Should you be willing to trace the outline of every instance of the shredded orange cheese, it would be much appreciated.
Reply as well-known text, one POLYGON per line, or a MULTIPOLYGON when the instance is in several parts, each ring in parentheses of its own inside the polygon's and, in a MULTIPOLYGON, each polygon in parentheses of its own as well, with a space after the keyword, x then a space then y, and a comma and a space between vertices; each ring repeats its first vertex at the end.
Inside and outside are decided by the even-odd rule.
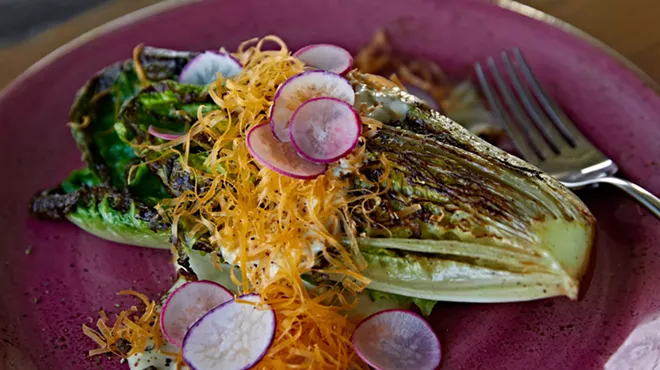
POLYGON ((133 53, 133 58, 134 68, 138 78, 140 81, 143 87, 149 86, 149 82, 147 78, 141 63, 140 56, 143 50, 144 46, 143 44, 140 44, 134 48, 133 53))
POLYGON ((109 323, 109 318, 104 311, 100 311, 95 330, 83 324, 83 333, 94 341, 100 347, 89 351, 90 356, 111 352, 119 356, 126 358, 137 353, 141 353, 145 351, 149 342, 152 341, 155 348, 159 348, 163 341, 158 318, 160 313, 156 305, 155 301, 149 299, 143 294, 130 290, 119 291, 119 295, 131 295, 136 297, 141 300, 145 307, 141 315, 135 316, 141 312, 135 305, 120 312, 111 327, 109 323), (129 352, 123 352, 117 348, 117 344, 122 339, 131 345, 129 352))
MULTIPOLYGON (((260 165, 248 152, 244 134, 251 128, 265 121, 277 88, 290 77, 303 71, 305 65, 291 56, 285 44, 277 37, 269 36, 259 40, 251 40, 241 46, 235 55, 244 65, 244 71, 230 79, 219 78, 209 92, 215 104, 214 110, 203 116, 199 110, 198 119, 187 136, 149 149, 162 152, 177 151, 186 163, 190 145, 196 135, 203 132, 215 143, 205 164, 207 168, 215 169, 222 165, 224 173, 203 173, 190 167, 187 168, 209 184, 203 191, 187 191, 175 199, 161 201, 158 207, 160 213, 172 221, 176 232, 180 221, 185 220, 195 233, 205 231, 211 234, 210 241, 220 249, 226 261, 240 267, 240 276, 231 275, 233 280, 245 292, 256 292, 275 311, 278 323, 274 343, 257 368, 270 369, 301 368, 328 369, 364 368, 352 349, 350 338, 353 327, 346 317, 346 311, 354 306, 356 296, 369 282, 359 272, 366 266, 358 250, 350 217, 351 196, 347 192, 349 184, 330 169, 314 180, 299 180, 280 175, 260 165), (311 245, 317 245, 321 256, 326 262, 325 271, 339 277, 341 284, 335 283, 309 289, 300 276, 314 270, 317 257, 311 245), (266 42, 276 43, 280 50, 263 50, 266 42), (345 245, 340 242, 347 234, 352 242, 345 245)), ((361 149, 345 159, 344 166, 357 168, 360 163, 364 142, 361 149)))
MULTIPOLYGON (((203 187, 182 193, 178 198, 162 200, 156 208, 163 217, 171 222, 173 235, 179 235, 179 227, 185 220, 186 232, 192 238, 208 232, 210 240, 225 261, 239 267, 240 275, 231 270, 232 279, 243 293, 258 293, 276 314, 277 324, 274 343, 256 369, 362 369, 366 367, 355 354, 349 339, 354 326, 347 318, 347 312, 356 305, 357 295, 370 282, 359 272, 367 266, 360 254, 351 217, 353 211, 360 210, 368 220, 368 206, 378 203, 385 189, 365 190, 356 195, 348 191, 350 184, 340 174, 352 173, 371 184, 358 170, 364 161, 365 137, 352 154, 331 166, 326 173, 312 180, 302 180, 286 177, 262 166, 248 152, 244 136, 248 130, 266 120, 277 88, 289 78, 305 70, 303 63, 292 57, 285 43, 274 35, 260 39, 247 40, 234 55, 245 66, 240 74, 229 79, 219 76, 208 92, 214 103, 211 110, 199 108, 197 117, 188 134, 160 145, 135 145, 136 150, 179 156, 183 165, 203 187), (210 172, 190 166, 188 162, 191 145, 202 134, 214 144, 204 165, 210 172), (336 283, 328 282, 312 288, 303 281, 302 276, 313 272, 331 276, 336 283), (279 49, 265 50, 265 43, 274 43, 279 49)), ((122 337, 133 345, 126 357, 144 350, 150 338, 159 347, 162 342, 155 303, 137 292, 124 292, 141 298, 146 306, 141 318, 132 320, 128 317, 137 311, 134 307, 121 313, 111 328, 103 313, 94 331, 83 324, 83 331, 100 346, 89 355, 116 351, 117 341, 122 337)), ((382 126, 380 122, 364 117, 365 136, 372 135, 382 126)), ((143 83, 147 81, 139 61, 141 45, 134 50, 135 70, 143 83)), ((380 184, 388 177, 389 167, 383 156, 384 172, 380 184)), ((216 253, 210 253, 214 265, 219 268, 221 262, 216 253)), ((175 356, 181 364, 181 354, 166 354, 175 356)))

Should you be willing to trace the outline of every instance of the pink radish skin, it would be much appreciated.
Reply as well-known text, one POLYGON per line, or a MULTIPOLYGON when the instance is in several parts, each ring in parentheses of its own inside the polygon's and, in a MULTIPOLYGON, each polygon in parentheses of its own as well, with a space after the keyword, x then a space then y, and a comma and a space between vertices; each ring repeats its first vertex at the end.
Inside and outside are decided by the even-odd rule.
POLYGON ((331 163, 349 154, 357 144, 361 131, 361 122, 358 114, 351 105, 341 100, 333 98, 322 97, 312 99, 302 104, 294 113, 290 122, 290 136, 291 142, 299 155, 308 160, 317 163, 331 163))
POLYGON ((276 318, 272 309, 260 310, 248 303, 242 303, 237 300, 259 303, 261 299, 257 294, 250 294, 225 303, 212 310, 194 324, 187 333, 184 339, 182 350, 183 357, 187 365, 194 370, 237 370, 250 369, 255 365, 265 356, 273 341, 276 328, 276 318))
POLYGON ((193 325, 197 320, 216 307, 226 302, 233 300, 234 295, 222 286, 211 281, 196 281, 186 283, 171 293, 165 303, 161 312, 160 319, 161 330, 168 341, 177 346, 181 346, 185 335, 189 327, 193 325))
POLYGON ((193 58, 183 69, 178 80, 181 83, 199 85, 207 85, 215 81, 218 73, 221 73, 224 78, 232 77, 238 74, 242 71, 242 65, 238 60, 229 54, 215 51, 206 51, 193 58))
POLYGON ((296 109, 303 103, 311 99, 321 97, 332 97, 346 102, 353 106, 355 99, 355 94, 351 85, 346 79, 339 75, 334 73, 323 71, 307 71, 294 76, 285 81, 278 89, 273 100, 273 104, 270 111, 270 122, 273 133, 278 140, 288 142, 290 138, 288 126, 291 118, 296 109))
POLYGON ((392 309, 376 313, 363 320, 355 329, 352 335, 351 340, 358 355, 371 366, 378 370, 414 369, 419 370, 433 370, 439 366, 441 358, 441 345, 431 326, 420 316, 410 311, 397 309, 392 309))
POLYGON ((292 55, 307 64, 307 65, 338 74, 345 74, 350 70, 353 64, 353 58, 348 51, 338 46, 330 44, 313 44, 302 48, 292 55))
POLYGON ((275 138, 269 125, 265 123, 254 127, 247 133, 246 141, 249 152, 258 161, 265 166, 283 175, 300 179, 312 179, 323 173, 327 170, 327 165, 314 163, 307 160, 299 156, 292 144, 279 141, 275 138))
POLYGON ((181 137, 186 134, 180 134, 174 133, 164 132, 152 125, 151 124, 148 128, 148 132, 153 136, 164 140, 173 140, 177 139, 181 137))

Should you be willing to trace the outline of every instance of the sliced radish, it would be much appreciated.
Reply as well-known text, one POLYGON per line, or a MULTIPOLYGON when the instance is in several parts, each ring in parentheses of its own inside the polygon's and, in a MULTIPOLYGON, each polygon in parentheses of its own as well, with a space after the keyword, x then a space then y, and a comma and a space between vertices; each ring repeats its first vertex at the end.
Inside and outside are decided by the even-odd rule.
POLYGON ((196 281, 186 283, 174 291, 168 298, 164 304, 160 317, 160 323, 162 331, 169 342, 180 347, 183 342, 184 337, 189 328, 199 319, 214 308, 228 301, 234 300, 233 294, 220 285, 210 281, 196 281))
POLYGON ((361 131, 361 122, 358 114, 351 105, 341 100, 333 98, 322 97, 312 99, 302 104, 294 113, 290 121, 290 139, 297 152, 304 158, 317 163, 328 163, 336 161, 351 152, 357 144, 361 131))
MULTIPOLYGON (((249 369, 262 359, 272 343, 276 327, 276 320, 274 312, 270 309, 262 310, 249 303, 243 303, 233 300, 218 306, 196 322, 189 330, 185 337, 182 352, 185 362, 194 370, 212 370, 216 369, 229 370, 249 369)), ((256 303, 260 302, 260 297, 253 294, 242 296, 238 299, 256 303)))
POLYGON ((290 119, 297 108, 303 103, 311 99, 319 97, 333 97, 353 105, 355 101, 355 93, 350 83, 344 78, 337 74, 324 71, 308 71, 294 76, 285 81, 278 89, 274 98, 270 113, 270 122, 273 132, 277 139, 287 142, 290 140, 288 129, 290 119))
POLYGON ((353 59, 350 53, 346 50, 338 46, 330 44, 313 44, 302 48, 292 55, 308 65, 331 72, 339 74, 343 74, 349 71, 353 64, 353 59))
POLYGON ((174 140, 179 138, 184 135, 186 134, 184 133, 173 133, 164 131, 152 125, 148 126, 148 131, 151 135, 164 140, 174 140))
POLYGON ((246 139, 248 150, 258 161, 267 167, 279 173, 290 177, 302 179, 309 179, 314 178, 326 171, 328 165, 314 163, 300 157, 291 143, 285 143, 277 140, 274 136, 269 125, 264 123, 253 128, 248 133, 246 139))
POLYGON ((439 340, 430 326, 422 317, 410 311, 394 309, 379 312, 363 320, 354 330, 351 340, 358 355, 371 366, 379 370, 402 369, 431 370, 439 367, 441 356, 441 349, 439 340))
POLYGON ((238 60, 229 54, 212 51, 207 51, 193 58, 183 69, 179 77, 179 82, 188 84, 201 85, 207 85, 215 81, 218 73, 221 73, 223 77, 228 78, 239 74, 242 70, 242 65, 238 60))

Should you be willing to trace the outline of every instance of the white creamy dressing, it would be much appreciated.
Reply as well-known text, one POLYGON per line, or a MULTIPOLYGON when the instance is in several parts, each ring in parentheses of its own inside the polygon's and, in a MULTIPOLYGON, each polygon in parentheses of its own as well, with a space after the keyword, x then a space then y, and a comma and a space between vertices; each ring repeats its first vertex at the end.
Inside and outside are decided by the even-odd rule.
POLYGON ((363 104, 365 104, 373 109, 368 115, 370 117, 385 123, 401 120, 405 117, 412 107, 411 103, 402 100, 400 96, 393 94, 386 94, 363 87, 359 86, 356 90, 356 99, 354 105, 357 110, 363 104))
POLYGON ((346 158, 341 158, 338 162, 338 164, 332 168, 333 174, 335 177, 339 177, 354 172, 355 168, 355 164, 351 164, 346 158))

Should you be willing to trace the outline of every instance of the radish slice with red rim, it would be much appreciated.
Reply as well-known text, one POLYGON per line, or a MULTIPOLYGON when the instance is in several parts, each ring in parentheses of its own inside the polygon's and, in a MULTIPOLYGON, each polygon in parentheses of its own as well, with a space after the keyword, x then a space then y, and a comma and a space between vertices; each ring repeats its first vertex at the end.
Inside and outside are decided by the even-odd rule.
POLYGON ((220 285, 210 281, 196 281, 186 283, 171 293, 163 306, 160 317, 161 330, 169 342, 180 347, 183 342, 184 337, 189 328, 199 319, 216 307, 226 302, 233 300, 233 294, 220 285))
POLYGON ((312 99, 300 105, 293 115, 290 121, 290 135, 291 141, 296 150, 303 158, 316 163, 328 163, 336 161, 351 152, 357 144, 361 131, 361 122, 358 114, 351 105, 339 99, 323 97, 312 99))
POLYGON ((441 349, 439 340, 431 327, 422 317, 410 311, 394 309, 382 311, 374 314, 362 321, 354 330, 351 340, 358 355, 371 366, 379 370, 409 369, 424 370, 430 370, 435 369, 439 366, 441 357, 441 349))
POLYGON ((281 174, 291 177, 301 179, 309 179, 314 178, 326 171, 328 165, 313 163, 299 156, 294 147, 289 143, 285 143, 277 140, 274 136, 269 125, 265 123, 254 127, 247 134, 246 141, 249 152, 253 156, 263 165, 281 174))
POLYGON ((346 102, 353 106, 355 99, 355 94, 351 85, 346 79, 339 75, 334 73, 323 71, 307 71, 294 76, 285 81, 278 89, 274 98, 270 113, 270 123, 274 134, 277 139, 288 142, 290 138, 288 130, 289 122, 296 109, 303 103, 311 99, 321 97, 332 97, 346 102))
POLYGON ((187 84, 200 85, 207 85, 215 81, 218 73, 221 73, 223 77, 227 78, 232 77, 238 74, 242 71, 242 65, 238 60, 229 54, 212 51, 208 51, 198 55, 189 62, 183 69, 179 77, 179 82, 187 84))
POLYGON ((148 132, 153 136, 164 140, 174 140, 179 138, 186 134, 184 133, 177 133, 167 132, 160 129, 152 125, 151 124, 148 128, 148 132))
POLYGON ((353 64, 353 58, 348 51, 338 46, 330 44, 313 44, 302 48, 292 55, 307 64, 307 65, 338 74, 343 74, 349 71, 353 64))
MULTIPOLYGON (((276 318, 274 312, 269 309, 259 309, 254 305, 233 300, 218 306, 196 322, 189 330, 185 337, 182 352, 184 360, 192 369, 203 370, 221 369, 226 370, 239 370, 251 368, 263 358, 273 341, 276 327, 276 318)), ((239 300, 260 303, 260 296, 252 294, 239 297, 239 300)))

